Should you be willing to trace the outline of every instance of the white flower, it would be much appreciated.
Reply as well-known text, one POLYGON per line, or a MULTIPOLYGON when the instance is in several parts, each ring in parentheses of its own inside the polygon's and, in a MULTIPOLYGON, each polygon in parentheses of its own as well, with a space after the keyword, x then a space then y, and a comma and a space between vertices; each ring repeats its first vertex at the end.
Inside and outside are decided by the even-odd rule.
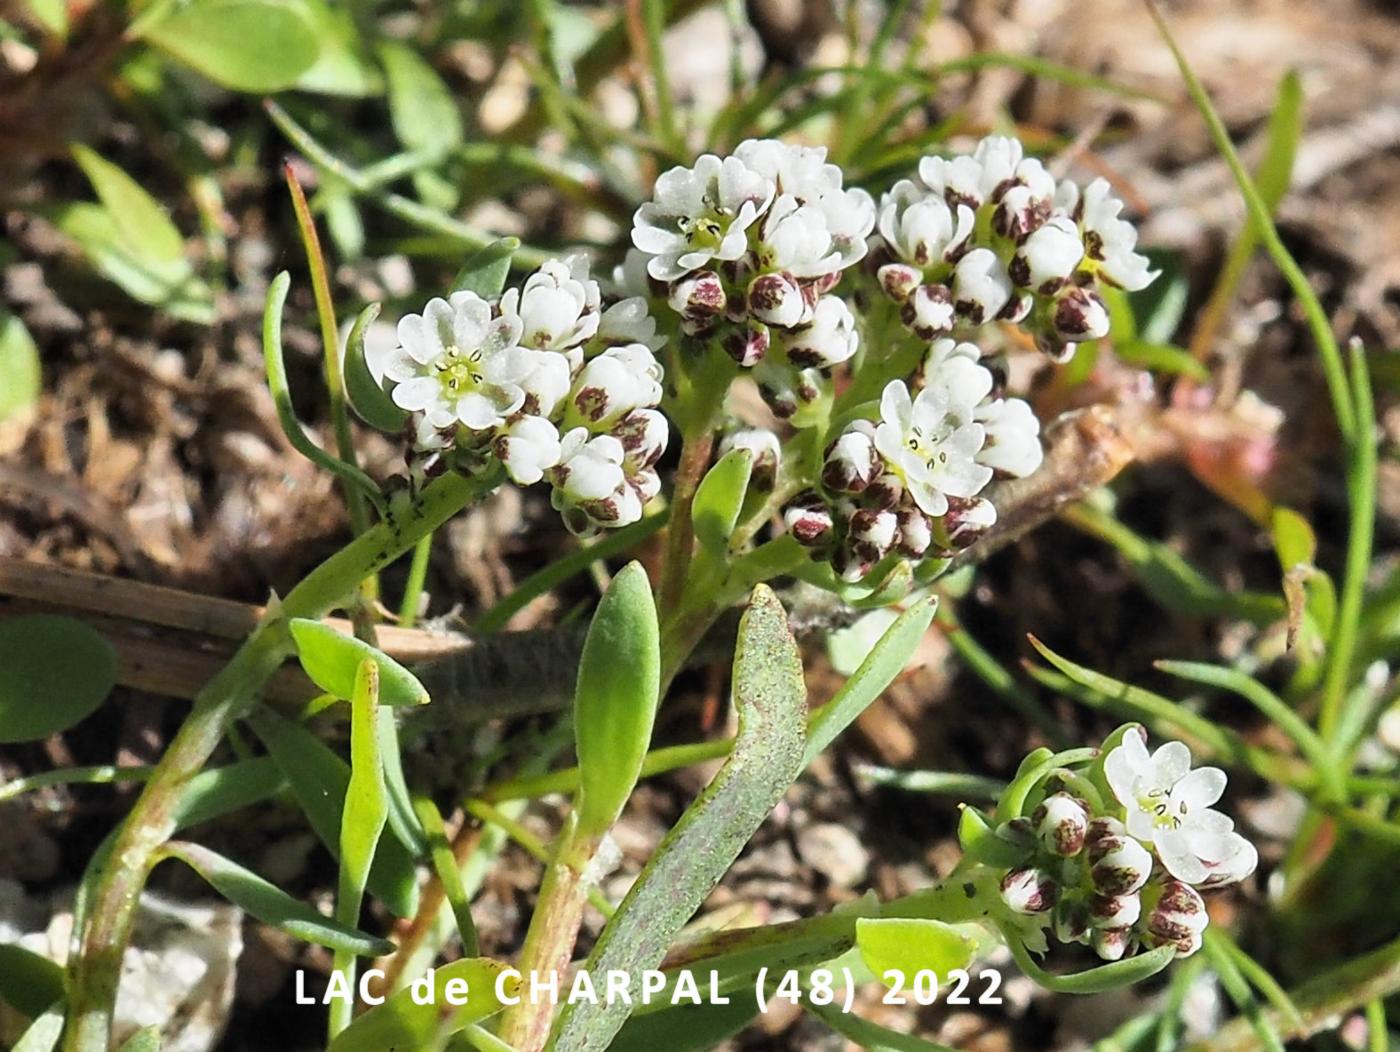
POLYGON ((604 430, 625 414, 634 409, 654 406, 661 400, 663 370, 649 348, 642 344, 631 344, 608 349, 588 362, 575 378, 570 398, 568 417, 570 425, 585 424, 592 430, 604 430))
POLYGON ((1017 285, 1052 293, 1075 271, 1084 255, 1084 244, 1077 225, 1069 217, 1061 215, 1051 217, 1042 225, 1029 235, 1017 251, 1009 267, 1010 275, 1017 285))
POLYGON ((797 366, 825 368, 847 361, 857 352, 858 340, 855 319, 846 302, 835 296, 825 296, 818 300, 809 323, 789 334, 780 335, 780 341, 789 360, 797 366))
POLYGON ((1011 280, 996 253, 987 248, 975 248, 962 257, 954 269, 953 298, 957 311, 975 326, 993 320, 1008 303, 1014 290, 1011 280))
POLYGON ((985 441, 985 427, 973 419, 973 409, 991 386, 991 376, 979 366, 968 363, 977 372, 985 374, 985 384, 973 375, 947 375, 947 382, 931 383, 912 400, 903 381, 890 381, 881 398, 881 420, 875 432, 875 446, 926 515, 941 516, 948 510, 948 497, 973 497, 992 477, 992 470, 974 459, 985 441))
POLYGON ((521 287, 508 289, 500 300, 501 315, 519 317, 521 325, 521 345, 534 349, 563 351, 579 346, 593 336, 599 326, 600 291, 597 282, 588 278, 588 261, 583 257, 574 255, 562 260, 547 260, 521 287))
POLYGON ((843 493, 860 493, 870 485, 881 465, 874 441, 875 428, 868 421, 858 420, 846 428, 843 432, 827 449, 821 476, 823 484, 833 491, 843 493))
POLYGON ((530 371, 520 383, 527 396, 522 408, 527 414, 548 418, 553 416, 571 389, 574 366, 569 355, 551 351, 529 352, 532 365, 530 371))
POLYGON ((666 337, 657 334, 657 322, 650 312, 647 301, 643 296, 630 296, 611 305, 603 312, 599 321, 597 335, 600 340, 608 344, 637 343, 645 344, 655 353, 666 344, 666 337))
POLYGON ((965 204, 949 205, 943 197, 932 195, 907 178, 898 182, 882 197, 879 211, 878 232, 888 247, 902 260, 924 268, 938 261, 950 261, 973 233, 975 219, 974 211, 965 204))
POLYGON ((624 465, 631 472, 639 472, 652 468, 664 452, 669 442, 669 421, 658 409, 639 408, 628 413, 614 424, 609 432, 622 443, 624 450, 624 465))
POLYGON ((750 283, 747 292, 749 313, 764 324, 782 327, 793 327, 802 323, 807 313, 807 303, 802 289, 793 275, 786 273, 770 273, 759 275, 750 283))
POLYGON ((394 385, 390 396, 399 407, 422 416, 419 422, 420 443, 432 431, 447 431, 460 425, 476 432, 497 427, 522 408, 527 395, 523 385, 537 364, 535 353, 518 346, 521 327, 518 317, 492 318, 491 306, 471 292, 456 292, 449 301, 432 299, 421 315, 405 315, 398 324, 399 347, 383 362, 383 376, 394 385))
POLYGON ((1210 808, 1222 795, 1228 779, 1222 770, 1212 767, 1192 769, 1190 750, 1180 742, 1168 742, 1149 755, 1141 735, 1131 731, 1105 759, 1104 773, 1116 797, 1126 808, 1126 826, 1130 835, 1153 844, 1167 871, 1178 880, 1194 885, 1214 885, 1238 881, 1253 871, 1258 862, 1257 851, 1250 842, 1235 832, 1231 818, 1210 808))
POLYGON ((956 314, 950 290, 943 284, 927 284, 916 287, 901 306, 901 320, 921 339, 934 340, 952 330, 956 321, 956 314))
MULTIPOLYGON (((808 220, 819 213, 829 246, 836 254, 834 265, 826 273, 847 267, 862 258, 866 250, 866 238, 873 226, 875 217, 874 203, 868 193, 860 189, 842 189, 843 176, 839 166, 826 162, 826 148, 795 145, 771 139, 745 141, 736 148, 735 155, 753 170, 774 182, 777 195, 790 197, 801 207, 810 209, 808 220)), ((792 269, 786 262, 777 265, 792 269)))
POLYGON ((1209 918, 1204 901, 1195 889, 1182 881, 1167 881, 1163 886, 1162 894, 1147 920, 1148 942, 1155 945, 1175 945, 1178 957, 1190 956, 1200 949, 1204 930, 1208 926, 1209 918))
POLYGON ((492 449, 502 462, 513 481, 521 485, 530 485, 542 480, 545 470, 558 464, 561 451, 560 438, 553 423, 539 417, 522 415, 513 420, 493 438, 492 449))
POLYGON ((968 204, 975 208, 988 201, 1002 184, 1015 179, 1023 158, 1023 145, 1016 139, 1000 136, 988 136, 981 140, 972 155, 964 155, 949 159, 931 156, 922 159, 919 166, 919 177, 932 191, 951 200, 968 204))
POLYGON ((1032 474, 1042 463, 1043 452, 1039 438, 1040 422, 1026 401, 1012 398, 991 400, 975 409, 974 417, 986 429, 986 440, 976 459, 988 467, 1019 478, 1032 474))
POLYGON ((1086 187, 1081 198, 1074 184, 1063 184, 1056 194, 1056 204, 1065 211, 1076 215, 1082 225, 1087 256, 1098 263, 1099 272, 1110 282, 1129 291, 1140 290, 1155 280, 1159 273, 1150 269, 1150 260, 1136 252, 1137 232, 1132 223, 1119 217, 1124 203, 1113 195, 1107 179, 1097 178, 1086 187))
POLYGON ((621 441, 610 435, 591 435, 581 426, 570 431, 562 437, 559 463, 547 472, 554 489, 550 497, 553 506, 561 512, 568 529, 582 535, 598 527, 616 528, 638 521, 642 514, 642 501, 635 489, 629 485, 624 466, 625 453, 621 441))
POLYGON ((800 278, 818 277, 834 273, 845 266, 842 253, 834 244, 825 213, 817 204, 803 204, 795 196, 784 194, 777 198, 762 222, 758 261, 765 270, 782 270, 800 278))
POLYGON ((748 247, 747 230, 770 205, 776 188, 773 181, 750 168, 735 155, 721 159, 709 154, 699 157, 692 169, 678 166, 662 174, 656 181, 653 200, 642 205, 634 215, 633 245, 651 256, 646 268, 651 277, 668 282, 715 259, 736 260, 744 255, 748 247))

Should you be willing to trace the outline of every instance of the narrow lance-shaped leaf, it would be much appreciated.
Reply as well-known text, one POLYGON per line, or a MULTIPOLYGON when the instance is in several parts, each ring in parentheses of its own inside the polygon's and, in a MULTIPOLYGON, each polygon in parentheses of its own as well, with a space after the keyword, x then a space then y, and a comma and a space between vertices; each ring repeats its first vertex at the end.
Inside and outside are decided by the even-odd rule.
MULTIPOLYGON (((584 967, 596 975, 615 969, 633 973, 658 966, 675 937, 737 857, 742 848, 802 769, 805 695, 800 656, 778 599, 768 587, 758 586, 741 621, 734 670, 734 702, 740 723, 734 749, 718 774, 665 837, 600 936, 584 967)), ((612 1003, 567 1005, 555 1025, 555 1052, 577 1052, 607 1048, 632 1009, 615 998, 612 1003)))
POLYGON ((737 448, 724 455, 702 478, 694 497, 692 511, 695 535, 705 549, 716 555, 723 555, 727 550, 743 505, 753 467, 753 453, 747 449, 737 448))
POLYGON ((387 819, 388 811, 384 773, 378 746, 377 720, 379 687, 378 667, 373 660, 365 659, 358 668, 351 705, 351 771, 342 818, 340 837, 340 874, 337 908, 338 919, 347 923, 358 914, 372 860, 387 819))
POLYGON ((246 92, 269 92, 289 87, 316 62, 320 47, 315 33, 297 5, 271 0, 196 0, 172 9, 172 13, 139 29, 148 42, 222 86, 246 92))
MULTIPOLYGON (((269 710, 262 710, 250 722, 289 783, 292 791, 317 836, 334 856, 338 851, 343 808, 351 772, 346 762, 306 728, 282 718, 269 710)), ((390 821, 387 835, 381 838, 368 879, 368 890, 396 915, 402 917, 413 916, 417 909, 416 850, 390 821)))
POLYGON ((65 995, 63 968, 54 961, 14 944, 0 944, 0 999, 31 1019, 37 1018, 51 1005, 62 1000, 65 995))
POLYGON ((1078 994, 1093 994, 1126 987, 1143 981, 1161 971, 1171 963, 1177 952, 1174 946, 1165 946, 1128 958, 1075 973, 1063 974, 1050 973, 1039 966, 1014 933, 1007 933, 1006 941, 1017 964, 1026 975, 1040 985, 1057 993, 1078 994))
POLYGON ((893 969, 910 976, 926 969, 944 978, 954 969, 964 968, 974 955, 975 943, 971 938, 954 927, 937 920, 920 918, 861 918, 856 920, 856 944, 862 960, 875 976, 882 979, 886 971, 893 969))
POLYGON ((660 675, 659 632, 655 607, 646 573, 640 563, 632 562, 615 576, 597 608, 583 647, 575 698, 574 724, 581 783, 577 805, 579 821, 577 834, 581 842, 604 835, 616 820, 636 784, 650 741, 659 695, 660 675))
POLYGON ((161 1032, 158 1025, 150 1025, 139 1030, 120 1046, 119 1052, 160 1052, 161 1046, 161 1032))
POLYGON ((338 698, 349 699, 354 692, 356 672, 363 660, 371 660, 377 665, 379 677, 379 703, 387 707, 425 705, 430 699, 427 691, 411 672, 384 653, 353 637, 345 635, 318 621, 307 619, 292 619, 290 628, 302 667, 317 686, 338 698))
POLYGON ((19 410, 29 408, 37 402, 41 388, 41 372, 38 350, 28 330, 20 318, 0 308, 0 422, 19 410))
POLYGON ((64 1006, 60 1003, 51 1006, 36 1018, 20 1037, 10 1052, 51 1052, 56 1047, 64 1026, 65 1013, 64 1006))
POLYGON ((435 969, 364 1013, 330 1043, 327 1052, 385 1052, 389 1050, 413 1050, 437 1047, 436 1042, 498 1012, 502 1007, 497 988, 508 997, 518 996, 519 980, 513 976, 500 977, 506 965, 486 958, 467 958, 435 969))
POLYGON ((188 842, 174 841, 162 847, 163 856, 179 859, 187 864, 209 883, 218 893, 256 918, 305 941, 360 955, 372 956, 391 952, 394 945, 385 939, 374 937, 325 917, 308 904, 294 898, 253 872, 205 847, 188 842))

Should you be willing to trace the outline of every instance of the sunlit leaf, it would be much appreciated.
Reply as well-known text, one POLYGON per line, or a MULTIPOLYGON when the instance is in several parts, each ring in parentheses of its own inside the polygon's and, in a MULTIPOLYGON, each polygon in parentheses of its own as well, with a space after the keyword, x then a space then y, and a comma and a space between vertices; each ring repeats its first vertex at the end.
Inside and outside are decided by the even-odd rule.
POLYGON ((490 300, 499 296, 509 275, 512 255, 520 246, 519 239, 512 237, 506 237, 493 242, 477 251, 466 260, 453 282, 452 291, 467 291, 472 292, 484 299, 490 300))
POLYGON ((64 975, 63 968, 52 960, 14 944, 0 944, 0 999, 30 1019, 37 1019, 49 1006, 62 1001, 65 995, 64 975))
POLYGON ((348 397, 357 414, 367 423, 380 430, 390 433, 399 433, 408 421, 409 414, 394 403, 382 384, 376 380, 366 361, 365 342, 366 332, 379 315, 379 304, 370 304, 359 314, 348 336, 344 360, 344 380, 348 397))
POLYGON ((655 606, 646 572, 639 562, 632 562, 614 577, 591 622, 580 662, 574 709, 574 723, 581 782, 577 805, 579 819, 578 836, 582 839, 600 836, 614 823, 635 786, 650 740, 659 696, 660 674, 660 643, 655 606))
POLYGON ((504 1006, 497 998, 498 978, 505 995, 515 997, 520 982, 515 976, 499 977, 506 964, 485 958, 468 958, 432 970, 430 981, 426 976, 363 1013, 330 1043, 327 1052, 381 1052, 435 1047, 436 1041, 498 1012, 504 1006), (455 999, 464 1003, 454 1006, 455 999))
POLYGON ((922 970, 929 970, 945 978, 951 970, 964 968, 972 958, 976 946, 973 940, 952 926, 936 920, 913 918, 861 918, 856 921, 856 943, 861 959, 879 979, 891 968, 912 976, 922 970))
POLYGON ((424 705, 430 700, 427 691, 412 673, 386 654, 353 637, 342 634, 324 623, 309 619, 292 619, 290 627, 302 667, 319 688, 342 699, 349 699, 354 689, 356 673, 362 660, 370 659, 378 666, 380 678, 380 704, 389 707, 424 705))
POLYGON ((41 371, 38 350, 28 330, 18 317, 0 307, 0 422, 19 411, 30 408, 37 402, 41 388, 41 371))
POLYGON ((15 742, 41 739, 70 727, 87 717, 100 706, 116 682, 116 656, 111 647, 97 632, 79 620, 58 615, 36 614, 0 620, 0 737, 0 742, 15 742))
POLYGON ((178 859, 191 867, 222 896, 260 920, 305 941, 360 955, 375 956, 390 952, 394 945, 387 940, 369 935, 326 918, 309 905, 289 895, 263 878, 216 852, 197 844, 178 841, 166 844, 162 850, 164 856, 178 859))
POLYGON ((275 91, 290 87, 315 63, 320 50, 317 36, 303 11, 296 5, 265 0, 193 0, 143 28, 143 38, 172 57, 227 88, 256 93, 275 91))
POLYGON ((449 151, 463 142, 463 124, 459 109, 451 91, 431 65, 412 47, 396 41, 386 41, 379 46, 379 53, 386 75, 391 124, 400 142, 409 149, 436 154, 449 151))
POLYGON ((695 494, 692 507, 692 515, 696 537, 707 550, 720 556, 727 550, 742 508, 752 471, 753 455, 750 450, 738 448, 731 451, 721 458, 703 477, 695 494))

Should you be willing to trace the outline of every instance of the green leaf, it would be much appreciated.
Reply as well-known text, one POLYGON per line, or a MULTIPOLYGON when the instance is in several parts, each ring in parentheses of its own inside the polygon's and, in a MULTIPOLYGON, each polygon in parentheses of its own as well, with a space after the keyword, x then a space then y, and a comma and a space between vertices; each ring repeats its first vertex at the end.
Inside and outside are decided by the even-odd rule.
POLYGON ((72 151, 76 161, 87 176, 99 199, 110 215, 123 241, 136 255, 155 261, 170 261, 183 259, 184 244, 180 233, 158 202, 122 169, 83 145, 73 145, 72 151))
POLYGON ((685 1003, 629 1019, 608 1047, 608 1052, 704 1052, 721 1044, 744 1028, 759 1012, 756 996, 751 983, 748 989, 728 995, 728 1003, 717 1003, 706 1000, 699 1005, 685 1003))
MULTIPOLYGON (((631 972, 657 967, 677 935, 732 864, 739 852, 802 769, 806 694, 800 656, 780 602, 768 587, 757 586, 740 624, 734 670, 734 701, 739 723, 734 749, 720 771, 659 845, 600 936, 584 967, 596 975, 615 969, 631 972)), ((554 1052, 607 1048, 631 1011, 631 1006, 612 999, 610 1003, 565 1005, 556 1023, 554 1052)))
POLYGON ((365 97, 382 93, 384 87, 383 78, 367 53, 355 21, 353 11, 341 5, 333 5, 323 0, 300 0, 299 7, 319 42, 319 52, 315 62, 298 77, 296 87, 302 90, 349 97, 365 97))
POLYGON ((70 25, 67 0, 25 0, 31 13, 47 32, 61 41, 67 38, 70 25))
POLYGON ((371 426, 388 433, 401 433, 409 418, 409 414, 394 402, 382 384, 375 379, 365 359, 365 337, 367 329, 379 316, 380 304, 369 304, 358 316, 348 336, 344 359, 344 376, 346 391, 352 406, 360 417, 371 426))
POLYGON ((386 74, 391 124, 399 141, 410 149, 437 155, 444 154, 462 143, 464 137, 462 118, 451 91, 431 65, 412 46, 396 41, 387 41, 380 44, 379 55, 386 74))
POLYGON ((345 924, 358 917, 372 861, 388 816, 388 805, 383 766, 378 745, 379 680, 378 665, 367 657, 357 670, 351 704, 351 769, 340 830, 340 869, 337 902, 337 916, 345 924))
POLYGON ((63 1030, 65 1018, 65 1012, 63 1004, 55 1004, 41 1013, 25 1031, 10 1052, 52 1052, 56 1047, 63 1030))
MULTIPOLYGON (((1286 193, 1291 182, 1298 145, 1304 129, 1304 100, 1300 77, 1297 70, 1289 70, 1281 80, 1270 116, 1266 151, 1255 177, 1255 185, 1261 199, 1270 213, 1274 211, 1286 193)), ((1252 232, 1251 249, 1258 234, 1252 232)))
POLYGON ((803 766, 809 764, 881 694, 904 668, 930 625, 936 609, 937 597, 925 597, 906 610, 886 631, 856 671, 830 700, 812 713, 803 766))
POLYGON ((299 6, 270 0, 194 0, 142 29, 142 35, 148 42, 217 83, 234 90, 256 93, 272 92, 293 86, 318 58, 320 46, 312 26, 299 6))
MULTIPOLYGON (((339 843, 344 803, 351 776, 349 765, 307 729, 284 719, 269 710, 262 710, 252 720, 254 728, 290 784, 291 790, 317 836, 332 855, 338 857, 339 843)), ((391 821, 387 835, 381 838, 367 882, 368 890, 398 917, 411 917, 416 911, 418 896, 415 850, 391 821)))
POLYGON ((720 459, 704 476, 695 493, 692 513, 695 535, 705 549, 721 557, 727 550, 741 511, 752 471, 753 455, 750 450, 736 448, 720 459))
MULTIPOLYGON (((1127 342, 1139 345, 1165 345, 1170 343, 1180 325, 1186 309, 1190 289, 1189 280, 1180 255, 1175 252, 1149 249, 1146 253, 1154 269, 1159 269, 1161 273, 1157 280, 1142 290, 1126 294, 1134 319, 1135 337, 1127 342)), ((1124 348, 1118 347, 1120 357, 1128 358, 1124 348)), ((1200 364, 1189 358, 1199 369, 1200 364)))
POLYGON ((433 866, 454 917, 464 952, 472 957, 479 953, 478 935, 470 909, 470 899, 462 877, 462 871, 448 839, 440 811, 432 799, 425 796, 414 799, 415 813, 425 833, 433 866))
POLYGON ((178 829, 185 829, 265 800, 287 788, 288 784, 274 759, 269 756, 261 756, 220 767, 205 769, 192 777, 181 794, 175 820, 178 829))
POLYGON ((37 1019, 49 1006, 62 1002, 65 997, 64 971, 62 967, 50 959, 14 944, 0 944, 0 998, 29 1019, 37 1019))
POLYGON ((150 1025, 138 1031, 120 1046, 119 1052, 160 1052, 161 1046, 161 1031, 159 1025, 150 1025))
MULTIPOLYGON (((366 1011, 330 1043, 327 1052, 380 1052, 433 1048, 444 1037, 497 1013, 503 1006, 496 998, 496 984, 506 964, 485 958, 467 958, 432 970, 413 984, 366 1011), (465 999, 466 1003, 455 1009, 448 1000, 448 983, 454 983, 454 999, 465 999)), ((518 995, 519 980, 508 976, 500 982, 507 996, 518 995)))
POLYGON ((413 674, 389 656, 358 639, 343 634, 319 621, 308 619, 292 619, 290 628, 303 669, 320 689, 341 699, 350 699, 353 695, 356 674, 361 662, 369 658, 378 666, 380 681, 379 703, 388 707, 426 705, 430 699, 426 690, 413 674))
POLYGON ((1007 934, 1006 941, 1017 964, 1026 975, 1040 985, 1054 992, 1072 994, 1092 994, 1123 988, 1141 982, 1166 968, 1176 956, 1176 947, 1165 946, 1118 961, 1071 974, 1055 974, 1042 969, 1014 934, 1007 934))
POLYGON ((1315 560, 1317 544, 1315 533, 1306 519, 1299 513, 1285 506, 1279 505, 1274 507, 1270 524, 1272 538, 1282 571, 1286 573, 1299 565, 1312 565, 1315 560))
POLYGON ((837 1033, 845 1037, 867 1052, 957 1052, 948 1046, 927 1040, 918 1036, 897 1031, 876 1024, 854 1013, 846 1013, 838 1005, 816 1006, 809 1001, 804 1006, 808 1012, 818 1017, 837 1033))
POLYGON ((488 301, 499 296, 509 275, 512 257, 520 245, 519 239, 505 236, 483 247, 467 259, 453 282, 452 291, 470 291, 488 301))
POLYGON ((660 688, 660 643, 655 605, 644 567, 632 561, 615 576, 599 604, 587 634, 580 661, 574 708, 574 723, 581 782, 577 805, 579 819, 578 836, 582 841, 601 836, 613 825, 635 786, 650 741, 660 688))
POLYGON ((325 917, 312 907, 294 898, 261 877, 208 848, 188 842, 174 841, 162 847, 162 856, 179 859, 205 879, 218 893, 256 918, 305 941, 358 955, 376 956, 391 952, 395 947, 387 940, 372 936, 325 917))
POLYGON ((35 614, 0 620, 0 743, 38 740, 69 728, 96 711, 116 681, 116 656, 110 645, 97 632, 79 620, 63 616, 35 614))
POLYGON ((41 390, 41 370, 38 350, 28 330, 18 317, 0 307, 0 421, 36 404, 41 390))
POLYGON ((1210 380, 1210 371, 1204 364, 1197 360, 1185 349, 1166 342, 1150 342, 1145 339, 1119 344, 1116 348, 1119 358, 1128 363, 1142 368, 1172 375, 1186 376, 1201 381, 1210 380))
POLYGON ((975 942, 957 929, 938 920, 911 918, 861 918, 856 920, 856 945, 862 960, 879 979, 889 970, 897 970, 911 975, 923 970, 930 970, 944 977, 952 970, 965 968, 973 957, 975 942))

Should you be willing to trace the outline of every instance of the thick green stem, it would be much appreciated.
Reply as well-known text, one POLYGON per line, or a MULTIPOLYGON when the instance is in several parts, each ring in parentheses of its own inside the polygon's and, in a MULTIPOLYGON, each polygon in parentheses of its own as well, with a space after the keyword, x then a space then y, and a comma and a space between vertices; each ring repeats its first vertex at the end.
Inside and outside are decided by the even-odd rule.
POLYGON ((434 481, 407 509, 366 531, 314 570, 277 605, 221 671, 200 692, 188 717, 167 749, 118 834, 108 866, 92 892, 89 924, 69 975, 69 1012, 63 1047, 66 1052, 107 1052, 122 958, 142 889, 159 849, 172 834, 189 782, 205 765, 233 720, 244 712, 293 648, 286 622, 292 617, 316 618, 348 600, 364 578, 382 568, 499 481, 495 477, 475 480, 452 474, 434 481))

